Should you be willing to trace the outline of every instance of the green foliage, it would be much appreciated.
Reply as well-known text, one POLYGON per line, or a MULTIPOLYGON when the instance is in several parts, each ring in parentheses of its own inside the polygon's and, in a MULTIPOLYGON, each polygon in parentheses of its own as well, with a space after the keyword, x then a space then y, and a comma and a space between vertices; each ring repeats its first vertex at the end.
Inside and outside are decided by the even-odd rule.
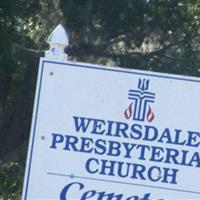
POLYGON ((65 18, 66 25, 73 33, 76 37, 78 43, 87 43, 108 55, 112 54, 111 58, 115 60, 118 65, 129 67, 172 73, 198 76, 199 74, 199 32, 200 3, 192 0, 188 1, 172 0, 165 1, 161 0, 146 0, 136 1, 128 0, 122 1, 118 0, 112 1, 99 0, 101 1, 89 0, 85 1, 77 0, 73 1, 61 0, 61 5, 65 18))
POLYGON ((15 199, 15 200, 20 199, 22 190, 22 184, 23 178, 24 168, 20 163, 14 162, 10 162, 8 163, 1 163, 0 166, 0 181, 1 179, 0 188, 0 199, 4 200, 15 199))
POLYGON ((22 59, 23 55, 16 47, 18 44, 22 49, 27 47, 35 49, 43 49, 47 46, 45 40, 49 33, 49 29, 48 26, 55 26, 58 22, 56 16, 52 21, 49 12, 53 12, 54 7, 51 2, 44 0, 45 1, 35 0, 31 0, 27 1, 23 0, 0 0, 0 43, 1 48, 0 59, 0 125, 1 123, 1 117, 5 109, 1 109, 1 107, 5 108, 11 106, 14 100, 15 92, 19 87, 23 83, 25 74, 27 69, 27 63, 26 59, 22 59))

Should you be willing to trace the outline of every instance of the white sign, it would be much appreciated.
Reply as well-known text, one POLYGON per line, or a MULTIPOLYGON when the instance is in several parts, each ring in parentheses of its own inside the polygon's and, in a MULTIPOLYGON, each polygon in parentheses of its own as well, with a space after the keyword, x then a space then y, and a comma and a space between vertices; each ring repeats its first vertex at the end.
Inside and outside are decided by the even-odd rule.
POLYGON ((196 78, 134 70, 71 62, 58 62, 41 59, 37 87, 27 163, 23 194, 23 199, 100 200, 172 200, 183 199, 200 200, 199 182, 200 178, 200 155, 199 151, 200 141, 200 79, 196 78))

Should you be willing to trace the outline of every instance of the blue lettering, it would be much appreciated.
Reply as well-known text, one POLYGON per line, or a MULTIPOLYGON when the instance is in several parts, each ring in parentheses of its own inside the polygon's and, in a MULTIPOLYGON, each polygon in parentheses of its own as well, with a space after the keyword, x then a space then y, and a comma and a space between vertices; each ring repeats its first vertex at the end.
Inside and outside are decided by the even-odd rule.
POLYGON ((91 123, 92 119, 88 118, 78 117, 75 116, 73 117, 74 119, 75 124, 74 122, 75 126, 76 133, 77 132, 79 132, 80 131, 84 133, 86 132, 88 128, 90 123, 91 123))
POLYGON ((101 192, 98 192, 98 199, 96 200, 105 200, 104 196, 105 197, 107 197, 106 200, 114 200, 112 199, 118 200, 122 200, 123 195, 121 194, 119 194, 115 195, 115 193, 111 193, 107 194, 106 193, 105 191, 101 192))
POLYGON ((159 140, 156 141, 163 143, 164 143, 165 138, 166 139, 166 143, 172 143, 171 134, 170 136, 170 131, 167 127, 162 134, 159 140))
POLYGON ((123 178, 127 177, 129 174, 129 170, 131 163, 118 162, 118 175, 123 178), (124 170, 124 166, 123 168, 124 164, 126 166, 126 170, 124 170), (124 174, 121 173, 123 172, 126 171, 126 173, 124 174))
POLYGON ((111 121, 107 121, 107 126, 108 126, 107 130, 107 134, 106 132, 105 135, 110 136, 112 136, 112 131, 113 123, 115 122, 111 121))
POLYGON ((62 143, 64 140, 64 136, 60 134, 54 133, 52 133, 53 139, 52 138, 52 143, 50 147, 51 148, 57 149, 55 148, 57 148, 57 144, 60 143, 62 143))
POLYGON ((93 144, 93 139, 89 138, 81 137, 81 145, 80 152, 89 153, 90 153, 94 150, 92 149, 94 148, 90 147, 90 144, 93 144))
POLYGON ((131 158, 131 155, 130 154, 136 145, 137 144, 123 143, 122 143, 125 148, 126 152, 124 156, 126 158, 131 158))
POLYGON ((194 132, 188 131, 189 137, 188 135, 188 140, 186 145, 194 147, 198 147, 200 143, 200 142, 197 142, 197 136, 199 140, 200 136, 200 133, 198 132, 194 132))
POLYGON ((150 193, 147 193, 142 197, 141 198, 137 195, 126 197, 122 194, 115 194, 114 192, 110 193, 106 193, 105 191, 99 192, 93 189, 91 190, 86 190, 85 192, 85 185, 82 183, 78 182, 74 182, 66 185, 62 190, 60 196, 60 200, 69 200, 69 194, 74 194, 76 195, 76 199, 85 200, 89 199, 106 200, 104 199, 110 200, 114 200, 112 199, 119 200, 150 200, 150 193), (81 191, 78 194, 77 189, 78 187, 78 191, 81 191))
POLYGON ((65 147, 62 149, 66 150, 71 151, 69 150, 78 151, 77 146, 76 146, 78 142, 78 138, 74 136, 65 135, 66 140, 65 141, 65 147))
POLYGON ((104 120, 94 120, 93 128, 91 132, 93 134, 97 134, 101 135, 104 134, 105 130, 106 129, 102 129, 102 125, 105 126, 105 124, 106 124, 104 120))
POLYGON ((136 139, 137 140, 141 139, 142 135, 142 126, 138 124, 133 124, 131 127, 131 129, 132 133, 131 131, 130 136, 132 139, 136 139))
POLYGON ((95 190, 92 190, 85 192, 82 196, 80 200, 84 200, 88 199, 92 197, 96 194, 96 191, 95 190))
POLYGON ((115 176, 114 171, 114 167, 116 162, 114 161, 103 160, 102 158, 101 163, 102 161, 102 166, 100 171, 99 174, 104 175, 115 176))
POLYGON ((104 145, 106 145, 106 141, 101 139, 99 139, 95 141, 95 147, 96 145, 95 151, 94 149, 95 154, 101 155, 105 154, 106 150, 106 146, 104 145))
POLYGON ((162 182, 164 183, 177 184, 176 180, 177 174, 177 172, 180 170, 176 169, 163 168, 164 172, 163 173, 163 177, 162 182), (171 181, 168 180, 168 178, 171 178, 171 181))
POLYGON ((153 166, 149 168, 148 173, 148 178, 153 182, 158 182, 161 178, 160 173, 161 175, 161 171, 160 167, 153 166), (155 172, 156 170, 157 172, 158 173, 155 172))
POLYGON ((137 149, 141 149, 140 152, 140 156, 137 158, 141 160, 146 160, 146 156, 145 155, 146 149, 149 150, 150 150, 150 147, 147 145, 137 145, 137 149))
POLYGON ((151 126, 145 126, 145 135, 143 139, 143 140, 152 141, 156 140, 158 136, 158 131, 155 127, 151 126))
POLYGON ((153 161, 162 162, 164 158, 163 156, 160 156, 161 151, 163 154, 164 150, 162 147, 158 147, 152 146, 151 148, 152 150, 151 154, 151 158, 148 160, 153 161))
POLYGON ((182 131, 183 130, 175 129, 175 139, 174 144, 179 145, 184 145, 186 141, 187 140, 185 140, 181 142, 180 140, 181 136, 180 138, 180 134, 182 131))
MULTIPOLYGON (((140 198, 137 196, 128 197, 126 200, 152 200, 148 197, 150 197, 150 193, 147 193, 143 196, 145 197, 140 198)), ((161 200, 161 199, 160 198, 160 200, 161 200)), ((162 198, 162 200, 163 200, 163 199, 162 198)))
POLYGON ((76 182, 72 182, 74 183, 71 183, 65 186, 62 190, 60 196, 60 200, 67 200, 66 195, 67 197, 68 190, 74 185, 78 185, 80 191, 81 190, 85 187, 84 186, 82 183, 76 182))
POLYGON ((116 132, 115 136, 117 137, 121 137, 122 136, 120 135, 121 133, 124 138, 129 138, 129 137, 126 132, 127 131, 129 127, 128 124, 120 122, 116 122, 116 132))
POLYGON ((146 180, 145 176, 144 178, 144 173, 146 169, 144 165, 136 164, 132 164, 133 168, 133 172, 131 178, 135 179, 139 179, 137 178, 144 180, 146 180))
POLYGON ((119 156, 121 152, 120 151, 121 146, 120 142, 114 141, 108 141, 109 143, 109 147, 107 155, 112 156, 119 156))
POLYGON ((175 149, 166 148, 166 157, 164 162, 166 163, 170 163, 179 164, 177 160, 177 158, 179 155, 179 151, 175 149), (170 161, 171 160, 173 161, 170 161))
POLYGON ((94 174, 98 172, 98 168, 97 168, 99 164, 99 163, 98 159, 92 158, 91 158, 87 160, 85 166, 85 167, 87 171, 88 172, 92 174, 94 174), (90 168, 95 168, 93 170, 90 168))
POLYGON ((200 156, 198 152, 195 152, 192 157, 191 160, 188 165, 191 166, 200 167, 200 156), (191 164, 194 162, 197 164, 195 165, 191 164))

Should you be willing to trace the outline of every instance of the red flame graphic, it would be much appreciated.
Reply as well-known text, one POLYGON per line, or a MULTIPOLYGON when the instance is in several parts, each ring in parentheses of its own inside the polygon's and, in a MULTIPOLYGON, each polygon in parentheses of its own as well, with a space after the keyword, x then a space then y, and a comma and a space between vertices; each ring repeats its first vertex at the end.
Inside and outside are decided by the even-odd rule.
POLYGON ((150 106, 149 105, 149 109, 147 113, 147 120, 148 122, 152 122, 155 116, 150 106))
POLYGON ((130 119, 130 118, 132 115, 132 107, 133 103, 132 102, 124 112, 124 115, 126 119, 130 119))

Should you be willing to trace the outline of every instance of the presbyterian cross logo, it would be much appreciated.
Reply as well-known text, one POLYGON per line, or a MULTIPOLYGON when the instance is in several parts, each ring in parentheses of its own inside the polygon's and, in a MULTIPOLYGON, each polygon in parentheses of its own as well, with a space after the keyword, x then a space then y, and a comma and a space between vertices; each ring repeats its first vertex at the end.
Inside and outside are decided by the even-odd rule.
POLYGON ((132 102, 131 103, 126 110, 125 109, 124 115, 126 119, 130 119, 133 115, 133 120, 142 121, 148 120, 146 121, 151 122, 152 122, 155 116, 150 105, 153 103, 154 103, 155 97, 155 93, 149 92, 149 83, 150 81, 146 79, 139 79, 138 84, 138 89, 136 90, 130 89, 128 95, 128 100, 129 98, 132 102))

